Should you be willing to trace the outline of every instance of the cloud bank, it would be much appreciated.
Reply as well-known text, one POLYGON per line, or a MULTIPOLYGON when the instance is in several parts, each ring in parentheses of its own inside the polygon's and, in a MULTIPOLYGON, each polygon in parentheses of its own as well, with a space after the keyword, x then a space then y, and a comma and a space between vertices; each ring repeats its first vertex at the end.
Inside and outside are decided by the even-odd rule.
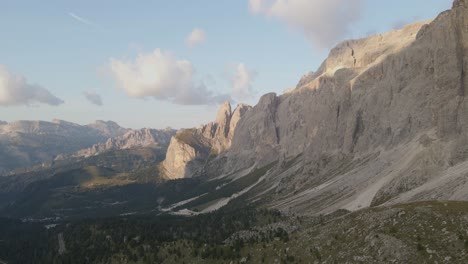
POLYGON ((257 14, 262 14, 285 22, 292 27, 301 30, 312 44, 320 48, 328 48, 339 41, 349 33, 350 25, 358 20, 360 16, 364 0, 249 0, 249 8, 252 13, 257 14))
POLYGON ((202 29, 196 28, 194 29, 193 29, 191 33, 187 36, 186 40, 186 44, 189 48, 193 48, 205 42, 206 40, 206 34, 204 30, 202 29))
POLYGON ((36 103, 41 103, 56 106, 64 103, 64 101, 59 98, 55 96, 48 90, 36 84, 29 84, 25 77, 17 75, 11 74, 8 70, 5 65, 0 65, 0 106, 25 105, 30 105, 36 103))
POLYGON ((95 92, 91 91, 91 92, 86 91, 84 92, 83 93, 84 97, 91 103, 98 106, 102 106, 103 105, 102 98, 100 95, 95 92))
POLYGON ((252 83, 253 83, 257 75, 256 71, 249 70, 243 63, 239 63, 236 68, 234 73, 232 76, 232 94, 235 99, 240 100, 245 100, 251 98, 253 95, 252 83))
POLYGON ((141 54, 133 61, 124 61, 112 58, 110 59, 109 68, 119 87, 125 91, 128 96, 136 98, 145 98, 152 97, 156 99, 168 101, 176 104, 189 105, 196 105, 220 103, 231 98, 226 94, 216 94, 206 88, 204 83, 196 84, 194 79, 195 69, 189 61, 185 60, 179 60, 170 53, 157 49, 151 53, 145 54, 141 54))

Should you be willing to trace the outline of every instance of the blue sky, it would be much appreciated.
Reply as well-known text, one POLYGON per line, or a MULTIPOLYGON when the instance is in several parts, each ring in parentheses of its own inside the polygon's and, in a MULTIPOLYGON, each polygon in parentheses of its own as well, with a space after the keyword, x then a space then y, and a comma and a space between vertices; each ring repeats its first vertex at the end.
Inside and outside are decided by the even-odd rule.
POLYGON ((363 37, 372 33, 381 33, 411 22, 431 19, 451 6, 451 0, 270 0, 122 1, 118 0, 44 1, 2 0, 0 7, 0 120, 51 120, 56 118, 84 124, 98 120, 113 120, 126 127, 138 128, 145 127, 163 128, 169 126, 177 128, 196 126, 214 119, 218 104, 227 98, 254 105, 262 94, 269 92, 279 93, 294 86, 303 74, 316 70, 334 44, 345 39, 363 37), (187 38, 194 29, 200 30, 194 34, 191 43, 187 38))

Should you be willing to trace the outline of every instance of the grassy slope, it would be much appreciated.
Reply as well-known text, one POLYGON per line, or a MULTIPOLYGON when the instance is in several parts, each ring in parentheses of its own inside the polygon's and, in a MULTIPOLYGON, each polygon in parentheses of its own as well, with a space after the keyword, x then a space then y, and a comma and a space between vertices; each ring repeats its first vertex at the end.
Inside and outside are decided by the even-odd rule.
POLYGON ((225 179, 219 180, 210 181, 200 185, 192 195, 191 197, 193 197, 207 193, 206 194, 195 200, 175 209, 175 210, 179 210, 184 208, 195 209, 202 209, 206 205, 208 205, 220 199, 225 198, 231 197, 233 194, 238 193, 245 189, 254 184, 270 169, 277 163, 275 162, 261 168, 256 169, 252 172, 242 177, 230 182, 225 179))
POLYGON ((468 202, 423 202, 396 206, 389 208, 375 208, 358 211, 336 219, 313 221, 304 220, 304 227, 298 232, 291 235, 288 242, 275 241, 266 245, 258 244, 248 248, 243 252, 252 256, 252 263, 261 263, 262 259, 267 263, 272 263, 276 260, 293 260, 298 263, 306 263, 315 261, 329 263, 436 263, 468 263, 468 202))
MULTIPOLYGON (((308 218, 298 218, 301 227, 285 239, 275 238, 261 242, 261 233, 258 233, 258 240, 253 242, 246 242, 240 251, 237 261, 248 263, 438 263, 468 263, 468 202, 421 202, 396 206, 388 208, 373 208, 343 215, 308 218)), ((162 263, 231 263, 232 259, 215 258, 209 257, 204 259, 200 255, 195 257, 191 253, 190 246, 182 247, 182 243, 164 246, 160 254, 168 258, 162 263), (174 248, 182 249, 182 256, 167 254, 174 248)))
POLYGON ((77 216, 81 216, 114 215, 131 212, 143 208, 147 211, 157 206, 154 183, 158 180, 157 168, 150 168, 139 170, 134 173, 120 173, 112 169, 93 166, 89 166, 58 173, 47 179, 31 183, 3 213, 7 216, 18 217, 26 217, 77 216))
MULTIPOLYGON (((44 245, 44 250, 56 251, 56 233, 64 232, 68 252, 63 256, 54 256, 58 263, 81 263, 83 256, 91 256, 95 263, 239 263, 442 263, 468 263, 468 202, 421 202, 384 208, 370 208, 351 213, 343 211, 328 216, 310 217, 280 217, 276 214, 249 210, 242 208, 189 218, 171 216, 118 218, 73 222, 69 225, 61 225, 49 233, 49 245, 44 245), (222 243, 226 237, 235 237, 232 243, 222 243)), ((9 245, 13 254, 16 245, 9 245)))

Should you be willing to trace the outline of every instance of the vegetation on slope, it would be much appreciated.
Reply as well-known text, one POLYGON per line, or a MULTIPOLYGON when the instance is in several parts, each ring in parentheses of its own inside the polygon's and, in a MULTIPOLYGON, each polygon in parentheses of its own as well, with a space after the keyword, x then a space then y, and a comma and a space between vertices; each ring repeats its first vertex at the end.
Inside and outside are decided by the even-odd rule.
MULTIPOLYGON (((261 177, 265 175, 267 171, 273 167, 277 163, 275 162, 261 168, 256 169, 252 172, 238 179, 229 182, 225 180, 217 180, 211 183, 209 182, 206 184, 210 184, 210 187, 215 187, 210 190, 206 190, 210 192, 203 193, 199 192, 202 196, 197 199, 175 209, 176 210, 186 208, 195 208, 202 207, 207 204, 211 203, 219 199, 231 197, 232 195, 240 192, 256 183, 261 177)), ((206 187, 204 184, 200 187, 206 187)))
POLYGON ((436 263, 468 263, 468 202, 421 202, 410 204, 366 209, 351 213, 344 211, 339 211, 331 215, 314 217, 282 216, 279 212, 249 208, 228 207, 214 213, 187 218, 183 217, 166 215, 155 217, 137 217, 133 216, 65 222, 48 231, 36 224, 23 223, 11 220, 0 220, 0 258, 10 263, 436 263), (58 254, 58 236, 63 233, 66 249, 63 255, 58 254))

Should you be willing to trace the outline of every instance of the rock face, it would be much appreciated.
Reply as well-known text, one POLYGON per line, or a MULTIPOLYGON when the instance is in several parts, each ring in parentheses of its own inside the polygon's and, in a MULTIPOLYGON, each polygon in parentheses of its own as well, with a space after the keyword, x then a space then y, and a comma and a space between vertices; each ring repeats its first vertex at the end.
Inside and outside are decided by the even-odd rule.
POLYGON ((131 130, 123 135, 116 137, 110 138, 104 143, 100 143, 96 144, 89 148, 78 151, 73 156, 78 157, 85 156, 83 157, 92 156, 106 151, 113 150, 120 150, 141 147, 163 148, 164 149, 168 147, 171 137, 175 134, 176 130, 169 128, 163 130, 149 129, 145 128, 140 130, 131 130))
POLYGON ((302 77, 296 86, 296 88, 299 88, 311 82, 315 77, 314 72, 310 72, 305 75, 303 76, 302 77))
POLYGON ((210 162, 211 166, 224 169, 226 175, 253 166, 261 167, 274 161, 279 161, 278 167, 270 171, 263 187, 269 195, 268 205, 279 209, 313 213, 327 213, 341 208, 354 210, 374 204, 391 204, 397 202, 430 199, 468 199, 468 184, 465 176, 468 172, 468 101, 466 97, 468 58, 468 5, 466 0, 457 0, 452 9, 441 14, 433 21, 413 24, 401 29, 363 39, 345 41, 334 48, 318 70, 303 77, 293 92, 278 96, 273 94, 264 95, 253 109, 247 112, 237 124, 230 148, 218 162, 210 162))
POLYGON ((89 147, 99 142, 104 142, 108 137, 109 133, 116 135, 127 130, 114 123, 94 123, 100 126, 92 125, 84 126, 61 120, 53 120, 52 122, 36 121, 18 121, 0 125, 0 173, 2 173, 16 169, 38 165, 45 162, 52 162, 56 156, 64 154, 67 155, 81 149, 89 147))
POLYGON ((230 148, 232 139, 238 123, 251 107, 246 105, 241 104, 232 112, 230 102, 225 102, 220 108, 217 115, 216 121, 203 125, 197 129, 185 129, 178 131, 176 135, 172 138, 169 146, 163 166, 166 176, 171 179, 191 177, 198 175, 209 157, 222 153, 230 148))
POLYGON ((175 136, 171 138, 170 144, 167 151, 165 160, 162 163, 166 177, 170 179, 185 178, 191 177, 196 174, 198 169, 203 166, 204 160, 209 156, 209 142, 206 141, 200 144, 194 140, 200 140, 194 138, 196 137, 203 138, 203 135, 196 134, 198 131, 191 131, 188 133, 185 131, 181 131, 175 136), (190 137, 194 137, 190 142, 185 141, 186 134, 190 137))

